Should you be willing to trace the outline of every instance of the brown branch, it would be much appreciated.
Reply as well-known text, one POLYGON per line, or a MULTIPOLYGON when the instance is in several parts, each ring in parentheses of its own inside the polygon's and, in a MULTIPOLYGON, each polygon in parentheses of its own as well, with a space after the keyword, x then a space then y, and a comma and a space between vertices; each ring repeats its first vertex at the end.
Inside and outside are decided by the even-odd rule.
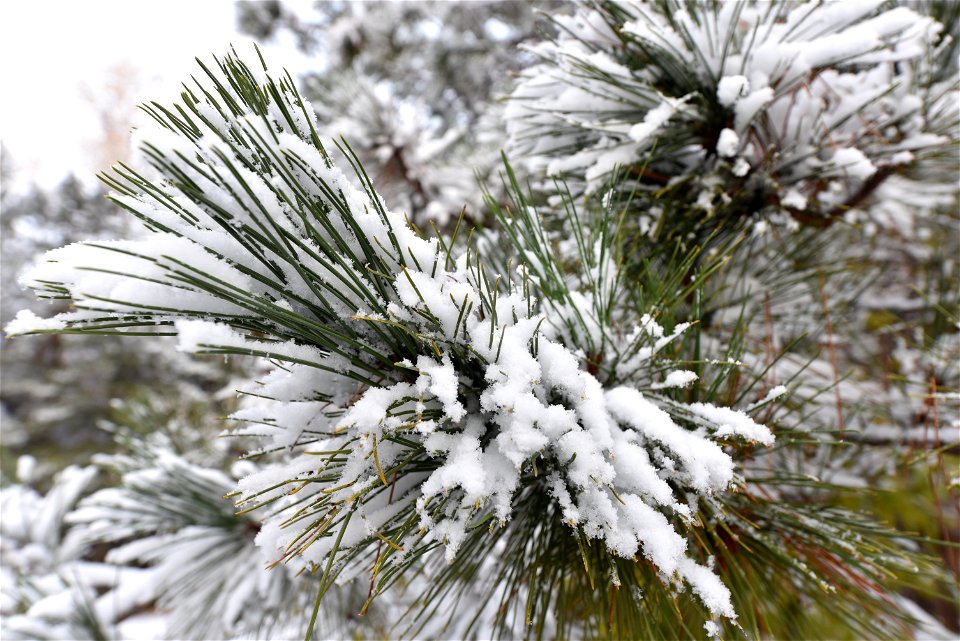
POLYGON ((802 223, 818 228, 826 228, 831 226, 838 220, 844 216, 848 211, 857 207, 873 194, 882 183, 896 172, 896 167, 892 165, 887 165, 879 168, 867 179, 863 183, 859 189, 843 203, 835 207, 822 215, 808 214, 793 208, 786 208, 793 218, 802 223))
POLYGON ((838 431, 841 438, 843 437, 844 429, 843 401, 840 389, 840 380, 837 362, 835 344, 835 339, 829 309, 829 304, 825 288, 825 277, 821 271, 819 281, 821 298, 827 334, 831 367, 833 372, 838 426, 838 431))

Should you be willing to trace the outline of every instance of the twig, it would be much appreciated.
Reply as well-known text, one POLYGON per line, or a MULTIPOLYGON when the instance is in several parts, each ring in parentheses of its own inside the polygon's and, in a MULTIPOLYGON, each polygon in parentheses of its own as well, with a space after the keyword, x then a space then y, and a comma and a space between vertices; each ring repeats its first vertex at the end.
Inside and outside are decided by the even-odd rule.
POLYGON ((828 340, 828 346, 830 357, 830 361, 833 373, 839 437, 843 438, 845 426, 843 411, 843 403, 840 388, 839 373, 837 363, 834 336, 829 310, 829 305, 825 287, 825 276, 821 270, 819 277, 819 286, 828 340))

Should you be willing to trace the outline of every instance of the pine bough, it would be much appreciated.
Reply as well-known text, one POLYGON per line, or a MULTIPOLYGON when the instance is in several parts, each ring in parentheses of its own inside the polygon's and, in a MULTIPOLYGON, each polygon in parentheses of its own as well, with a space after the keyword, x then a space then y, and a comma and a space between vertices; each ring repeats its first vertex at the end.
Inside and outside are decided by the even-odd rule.
MULTIPOLYGON (((537 492, 552 496, 553 511, 578 539, 600 541, 611 556, 647 558, 667 583, 687 584, 714 616, 736 618, 727 587, 689 551, 685 532, 694 527, 699 505, 736 487, 735 463, 723 446, 749 442, 772 445, 773 435, 742 412, 703 403, 684 405, 659 396, 647 369, 684 326, 667 333, 653 318, 609 313, 620 287, 615 252, 595 252, 582 264, 595 286, 579 292, 544 259, 554 252, 531 209, 503 221, 522 261, 496 275, 474 247, 458 245, 455 238, 424 238, 381 201, 347 145, 336 145, 362 190, 338 168, 317 135, 311 106, 299 96, 290 77, 275 80, 228 56, 174 107, 146 106, 160 125, 144 135, 143 152, 158 175, 150 179, 123 165, 104 179, 116 190, 112 199, 143 221, 149 233, 143 240, 81 243, 53 251, 24 280, 44 297, 72 300, 77 309, 46 320, 24 312, 6 329, 12 334, 47 332, 177 334, 181 350, 202 354, 249 354, 272 362, 272 372, 247 390, 256 398, 234 417, 247 423, 239 432, 262 438, 258 469, 238 482, 237 505, 263 516, 257 543, 267 563, 323 573, 317 602, 336 579, 373 573, 371 599, 431 549, 441 547, 451 563, 466 540, 509 525, 519 496, 537 492), (616 365, 597 371, 569 328, 601 347, 616 365)), ((688 384, 693 375, 673 372, 659 386, 688 384)))
MULTIPOLYGON (((603 189, 614 169, 627 168, 641 180, 641 191, 656 195, 640 211, 651 231, 678 223, 658 220, 659 198, 678 189, 684 201, 690 193, 695 227, 705 228, 705 218, 724 215, 724 228, 733 228, 760 213, 766 223, 825 226, 865 205, 887 179, 920 161, 943 153, 955 139, 957 87, 955 78, 939 79, 938 51, 949 52, 951 37, 942 37, 942 25, 906 6, 889 7, 883 0, 844 2, 663 2, 585 2, 572 14, 555 16, 559 36, 530 48, 540 62, 523 71, 505 116, 513 155, 524 157, 532 172, 567 177, 572 186, 593 194, 603 189)), ((663 215, 683 216, 670 209, 663 215)))

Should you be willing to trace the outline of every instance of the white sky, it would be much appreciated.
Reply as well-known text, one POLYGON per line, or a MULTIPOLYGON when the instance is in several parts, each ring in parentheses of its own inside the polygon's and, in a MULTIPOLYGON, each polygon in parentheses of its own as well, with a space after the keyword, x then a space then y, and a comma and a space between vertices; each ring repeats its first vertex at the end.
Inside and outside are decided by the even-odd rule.
MULTIPOLYGON (((168 105, 179 93, 180 84, 198 71, 194 57, 209 61, 212 54, 222 55, 232 42, 241 54, 253 51, 248 38, 236 33, 234 3, 230 0, 0 0, 0 137, 16 172, 8 188, 21 189, 32 182, 49 187, 72 171, 92 184, 94 173, 107 168, 98 166, 90 147, 97 138, 97 113, 83 93, 83 85, 96 92, 102 87, 109 68, 122 62, 137 70, 139 87, 131 99, 137 104, 151 99, 168 105)), ((288 67, 294 74, 310 63, 287 46, 264 47, 264 55, 273 68, 288 67)))

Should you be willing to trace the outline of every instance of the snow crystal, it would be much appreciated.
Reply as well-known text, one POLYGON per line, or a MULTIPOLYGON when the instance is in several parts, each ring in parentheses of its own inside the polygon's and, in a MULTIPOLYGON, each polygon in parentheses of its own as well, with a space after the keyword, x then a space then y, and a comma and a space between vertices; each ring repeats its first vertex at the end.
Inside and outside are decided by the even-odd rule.
POLYGON ((789 392, 788 388, 783 385, 777 385, 770 390, 760 402, 765 403, 772 401, 785 395, 789 392))
POLYGON ((736 615, 731 602, 731 594, 729 590, 720 580, 717 576, 706 567, 698 565, 687 557, 680 561, 678 571, 681 576, 691 585, 694 591, 701 599, 711 612, 735 620, 736 615))
POLYGON ((753 91, 749 94, 738 101, 735 107, 735 129, 739 132, 744 132, 748 126, 759 112, 773 100, 775 95, 773 89, 769 87, 763 87, 753 91))
POLYGON ((722 157, 732 157, 736 155, 740 142, 739 137, 735 131, 725 128, 720 133, 716 147, 717 154, 722 157))
POLYGON ((738 157, 735 162, 732 171, 735 176, 742 177, 749 173, 751 166, 744 158, 738 157))
POLYGON ((178 350, 190 353, 200 352, 207 348, 214 347, 233 346, 243 343, 244 339, 234 330, 225 324, 202 321, 190 321, 182 320, 176 322, 178 337, 178 350))
POLYGON ((657 383, 652 386, 653 389, 672 388, 682 388, 687 386, 698 379, 698 375, 694 372, 687 370, 676 370, 669 372, 663 383, 657 383))
POLYGON ((741 411, 702 403, 692 403, 686 407, 696 414, 719 426, 715 433, 719 436, 739 436, 766 445, 773 445, 774 438, 769 429, 754 422, 751 418, 741 411))
POLYGON ((832 173, 838 173, 862 180, 868 178, 876 172, 876 168, 863 152, 855 148, 842 148, 835 150, 829 162, 832 173))
POLYGON ((781 203, 786 207, 790 207, 802 211, 806 209, 807 203, 806 197, 796 188, 789 188, 781 199, 781 203))
POLYGON ((904 150, 896 153, 892 155, 889 159, 890 164, 896 165, 909 164, 915 160, 914 154, 909 151, 904 150))
POLYGON ((40 469, 37 461, 35 457, 28 455, 23 455, 17 458, 16 467, 16 477, 22 483, 27 484, 31 484, 39 480, 39 473, 40 469))
POLYGON ((416 384, 418 390, 422 393, 428 391, 442 403, 445 416, 455 423, 459 423, 466 413, 465 409, 458 399, 458 393, 459 387, 458 376, 448 356, 444 353, 441 364, 426 356, 419 356, 416 368, 422 373, 416 384))
POLYGON ((637 142, 645 142, 657 131, 661 129, 677 112, 689 98, 689 96, 676 100, 669 100, 665 99, 663 103, 647 112, 642 122, 636 124, 631 127, 628 134, 631 139, 637 142))
POLYGON ((608 405, 612 414, 620 421, 628 425, 644 436, 665 445, 682 460, 692 486, 699 491, 708 492, 725 489, 733 478, 733 462, 716 443, 699 437, 678 427, 666 412, 648 400, 637 390, 621 387, 606 392, 608 405))
POLYGON ((749 93, 750 89, 750 85, 749 81, 745 76, 739 75, 721 77, 717 87, 717 98, 721 105, 729 108, 736 104, 736 102, 749 93))
POLYGON ((63 319, 57 317, 46 319, 39 317, 31 311, 25 309, 19 311, 14 319, 6 325, 5 330, 8 336, 12 336, 30 333, 31 332, 49 330, 61 330, 66 329, 67 325, 63 319))
POLYGON ((399 383, 389 388, 372 388, 366 391, 361 398, 354 403, 335 426, 340 430, 351 428, 362 434, 373 434, 379 437, 383 434, 384 430, 395 429, 404 423, 404 419, 390 411, 394 405, 409 398, 414 388, 406 383, 399 383))

